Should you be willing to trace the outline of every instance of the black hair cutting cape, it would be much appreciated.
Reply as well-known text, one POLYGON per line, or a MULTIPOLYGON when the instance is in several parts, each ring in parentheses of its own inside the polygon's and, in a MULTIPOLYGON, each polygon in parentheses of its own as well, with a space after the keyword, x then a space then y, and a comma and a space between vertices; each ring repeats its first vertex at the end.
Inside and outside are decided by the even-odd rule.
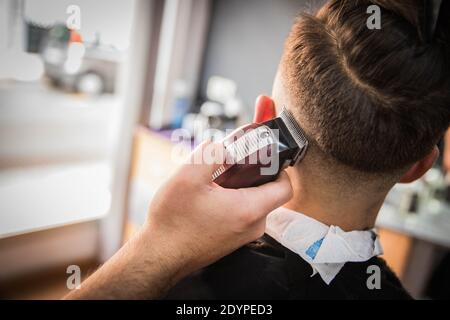
POLYGON ((217 299, 245 300, 250 299, 276 300, 295 299, 411 299, 410 295, 406 292, 399 280, 382 259, 374 257, 365 262, 347 262, 329 286, 322 280, 319 274, 311 276, 313 272, 312 267, 297 254, 284 247, 268 235, 264 235, 262 238, 241 248, 208 267, 201 270, 191 275, 182 281, 169 291, 166 298, 170 300, 217 299), (379 289, 375 288, 369 289, 367 282, 372 273, 368 272, 368 268, 371 264, 379 267, 380 274, 379 289))

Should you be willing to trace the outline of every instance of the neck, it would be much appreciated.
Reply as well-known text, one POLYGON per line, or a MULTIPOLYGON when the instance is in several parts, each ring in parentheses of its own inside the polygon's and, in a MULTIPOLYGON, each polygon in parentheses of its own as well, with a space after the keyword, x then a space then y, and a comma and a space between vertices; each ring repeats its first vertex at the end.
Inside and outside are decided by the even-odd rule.
POLYGON ((347 190, 344 188, 336 188, 336 185, 325 185, 316 179, 301 177, 297 171, 292 170, 288 173, 292 181, 308 181, 308 183, 293 183, 294 194, 293 197, 284 207, 302 213, 327 225, 332 225, 337 226, 345 231, 362 230, 367 230, 374 227, 376 218, 385 198, 388 190, 375 192, 363 191, 354 188, 354 190, 347 190))

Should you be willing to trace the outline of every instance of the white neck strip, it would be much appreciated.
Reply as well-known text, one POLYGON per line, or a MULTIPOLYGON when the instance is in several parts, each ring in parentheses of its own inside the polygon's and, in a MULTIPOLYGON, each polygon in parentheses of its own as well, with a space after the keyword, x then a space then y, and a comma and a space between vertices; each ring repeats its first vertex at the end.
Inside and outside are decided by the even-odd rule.
POLYGON ((266 233, 276 240, 285 247, 296 253, 312 266, 313 271, 312 276, 318 273, 326 284, 330 284, 342 268, 346 262, 364 262, 375 256, 381 255, 383 252, 379 239, 374 229, 367 231, 356 231, 346 232, 336 226, 328 226, 312 218, 300 213, 286 208, 280 207, 268 215, 266 225, 266 233))

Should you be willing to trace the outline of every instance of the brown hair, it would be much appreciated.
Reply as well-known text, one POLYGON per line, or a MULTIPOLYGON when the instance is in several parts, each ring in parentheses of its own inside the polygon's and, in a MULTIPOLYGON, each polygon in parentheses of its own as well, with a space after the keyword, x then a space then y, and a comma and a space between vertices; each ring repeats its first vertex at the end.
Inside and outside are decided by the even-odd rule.
POLYGON ((293 112, 303 116, 311 127, 308 134, 323 152, 342 163, 360 171, 377 173, 393 171, 404 168, 427 155, 449 126, 450 116, 450 71, 449 24, 442 18, 432 44, 421 43, 418 30, 421 0, 386 1, 352 0, 331 0, 314 16, 302 15, 297 19, 286 42, 281 67, 283 82, 296 106, 290 106, 293 112), (368 18, 367 7, 375 3, 381 7, 381 30, 371 30, 365 25, 368 18))

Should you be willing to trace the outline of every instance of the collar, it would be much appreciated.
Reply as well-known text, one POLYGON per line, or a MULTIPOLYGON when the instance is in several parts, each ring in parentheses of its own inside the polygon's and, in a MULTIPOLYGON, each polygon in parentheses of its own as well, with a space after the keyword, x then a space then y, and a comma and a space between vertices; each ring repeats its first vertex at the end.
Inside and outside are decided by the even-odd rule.
POLYGON ((374 229, 367 231, 356 231, 346 232, 336 226, 329 226, 303 214, 283 207, 280 207, 269 214, 266 223, 266 233, 276 240, 285 247, 294 252, 310 264, 313 270, 312 277, 318 272, 324 281, 328 286, 342 268, 346 262, 364 262, 375 256, 381 255, 383 252, 378 236, 374 229))

